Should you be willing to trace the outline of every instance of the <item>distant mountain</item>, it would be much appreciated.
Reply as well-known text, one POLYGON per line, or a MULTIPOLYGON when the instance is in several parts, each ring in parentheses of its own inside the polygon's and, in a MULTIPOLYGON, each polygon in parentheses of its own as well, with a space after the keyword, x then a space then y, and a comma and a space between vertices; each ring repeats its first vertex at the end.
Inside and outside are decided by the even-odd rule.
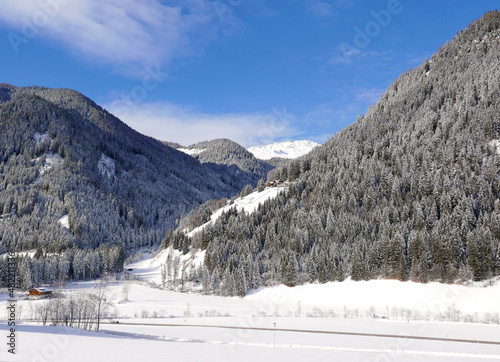
MULTIPOLYGON (((177 219, 208 200, 234 196, 248 183, 255 182, 262 175, 254 176, 251 171, 242 172, 201 162, 154 139, 140 134, 78 92, 65 89, 52 89, 37 87, 18 88, 7 84, 0 84, 0 211, 0 253, 35 250, 35 260, 22 259, 19 265, 23 286, 27 287, 59 278, 83 278, 96 277, 106 271, 119 270, 123 263, 124 251, 160 243, 169 228, 174 227, 177 219)), ((264 174, 265 170, 254 160, 255 170, 264 174)), ((0 270, 5 271, 5 259, 0 257, 0 270)), ((0 272, 0 284, 6 275, 0 272)))
POLYGON ((212 169, 216 173, 227 175, 225 182, 233 187, 241 190, 244 186, 249 185, 255 187, 260 179, 266 178, 268 172, 275 167, 266 162, 258 159, 251 153, 238 144, 228 139, 218 139, 214 140, 201 142, 187 147, 180 146, 175 148, 199 160, 205 167, 212 169))
POLYGON ((281 283, 292 286, 304 283, 385 278, 423 282, 436 281, 449 283, 488 279, 500 275, 500 107, 500 12, 494 11, 486 14, 463 31, 420 66, 401 75, 363 117, 308 154, 273 172, 292 182, 289 190, 266 202, 251 214, 232 210, 204 228, 199 239, 193 238, 194 247, 206 247, 203 275, 204 285, 208 290, 227 295, 244 295, 249 289, 281 283))
POLYGON ((289 141, 262 146, 257 146, 248 148, 248 151, 253 154, 257 158, 263 160, 269 160, 276 157, 281 158, 292 159, 297 158, 306 154, 319 145, 318 143, 308 140, 301 140, 297 141, 289 141))

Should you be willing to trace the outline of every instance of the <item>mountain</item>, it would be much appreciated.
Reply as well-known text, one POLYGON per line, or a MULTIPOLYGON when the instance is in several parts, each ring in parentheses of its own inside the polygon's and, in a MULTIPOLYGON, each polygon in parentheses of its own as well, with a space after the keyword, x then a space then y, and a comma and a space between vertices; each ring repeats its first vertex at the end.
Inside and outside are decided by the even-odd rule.
POLYGON ((263 160, 268 160, 276 157, 281 158, 292 159, 297 158, 306 154, 319 145, 318 143, 308 140, 300 140, 298 141, 289 141, 278 143, 273 143, 269 145, 261 146, 257 146, 248 148, 248 151, 253 154, 257 158, 263 160))
POLYGON ((244 295, 249 289, 281 283, 292 286, 302 283, 385 278, 417 281, 464 282, 487 279, 500 274, 500 155, 498 151, 500 130, 500 12, 488 12, 454 38, 420 66, 402 74, 367 112, 354 123, 311 152, 275 171, 282 179, 292 181, 289 190, 267 201, 251 214, 231 210, 202 230, 201 243, 194 243, 193 247, 203 247, 206 242, 203 276, 206 288, 214 292, 229 295, 244 295))
MULTIPOLYGON (((211 141, 205 141, 186 147, 180 145, 176 143, 168 143, 168 145, 177 149, 193 157, 202 162, 204 166, 208 167, 217 172, 232 175, 227 181, 229 183, 233 180, 232 186, 238 187, 243 191, 237 196, 244 197, 251 193, 254 189, 262 191, 266 184, 265 180, 271 178, 272 179, 280 177, 276 175, 276 167, 287 165, 290 161, 289 159, 275 158, 265 161, 257 159, 253 154, 238 144, 228 139, 218 139, 211 141)), ((186 231, 191 230, 200 226, 208 221, 213 213, 227 206, 227 203, 232 203, 236 201, 234 197, 230 201, 225 198, 208 201, 198 207, 193 209, 179 221, 176 236, 180 230, 186 231)), ((167 245, 175 239, 176 245, 186 251, 189 249, 189 240, 181 237, 177 238, 173 234, 169 234, 163 241, 162 246, 167 245)))
POLYGON ((241 190, 244 186, 249 185, 255 187, 260 179, 266 178, 268 172, 275 167, 266 162, 257 159, 254 155, 238 144, 228 139, 217 139, 216 140, 200 142, 187 147, 177 146, 178 150, 190 155, 200 161, 204 166, 213 170, 214 172, 227 175, 225 181, 233 187, 241 190))
MULTIPOLYGON (((19 277, 24 287, 67 277, 78 279, 96 277, 105 272, 120 270, 126 252, 142 246, 159 245, 168 229, 174 227, 177 219, 208 200, 234 196, 247 183, 260 177, 242 173, 242 180, 231 170, 217 168, 209 164, 205 164, 152 138, 141 135, 86 97, 76 91, 35 87, 20 88, 0 83, 0 206, 0 253, 34 250, 35 259, 25 257, 18 262, 19 277)), ((0 281, 5 279, 5 258, 0 258, 0 281)))

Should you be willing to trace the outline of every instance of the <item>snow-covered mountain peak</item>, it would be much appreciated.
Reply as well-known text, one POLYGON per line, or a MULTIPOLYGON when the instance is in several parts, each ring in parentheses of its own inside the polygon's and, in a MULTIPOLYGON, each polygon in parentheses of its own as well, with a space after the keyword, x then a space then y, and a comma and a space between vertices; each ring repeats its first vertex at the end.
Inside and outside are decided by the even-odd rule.
POLYGON ((251 147, 247 150, 250 152, 258 159, 267 160, 276 157, 291 159, 296 158, 308 153, 314 148, 320 144, 309 140, 299 140, 297 141, 288 141, 262 146, 251 147))

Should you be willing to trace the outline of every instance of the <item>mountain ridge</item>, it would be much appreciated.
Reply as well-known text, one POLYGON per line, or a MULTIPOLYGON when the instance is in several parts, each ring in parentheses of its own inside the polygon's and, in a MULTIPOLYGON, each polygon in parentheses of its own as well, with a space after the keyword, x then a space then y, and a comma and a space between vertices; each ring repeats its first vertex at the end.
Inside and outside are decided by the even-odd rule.
MULTIPOLYGON (((173 228, 180 217, 208 200, 234 196, 246 183, 246 178, 239 179, 231 170, 204 165, 196 159, 147 136, 141 135, 85 96, 73 90, 38 87, 17 87, 1 83, 0 88, 0 196, 0 254, 37 249, 35 261, 25 257, 19 262, 24 287, 61 278, 83 278, 96 277, 111 270, 116 271, 122 267, 125 252, 141 247, 159 245, 169 228, 173 228), (62 262, 66 267, 48 272, 52 264, 62 262)), ((0 261, 0 270, 4 267, 5 258, 0 261)), ((6 275, 2 272, 0 280, 6 280, 6 275)))
POLYGON ((420 66, 403 74, 394 81, 377 103, 355 122, 306 155, 272 172, 282 179, 291 181, 289 191, 263 204, 251 215, 235 212, 229 213, 204 230, 203 238, 210 241, 205 250, 206 290, 226 295, 243 295, 250 289, 282 283, 291 286, 311 282, 341 281, 346 279, 361 280, 383 278, 420 281, 461 282, 487 279, 500 274, 500 156, 490 144, 500 138, 500 12, 488 12, 464 30, 420 66))
POLYGON ((276 142, 268 145, 249 147, 248 151, 252 153, 256 158, 264 160, 269 160, 273 158, 277 158, 294 159, 302 156, 306 154, 319 145, 318 143, 308 140, 298 140, 294 141, 288 140, 290 141, 276 142))
MULTIPOLYGON (((262 160, 257 159, 253 154, 237 143, 228 139, 222 138, 197 143, 186 147, 174 144, 178 150, 188 154, 216 172, 221 172, 224 168, 233 180, 240 180, 238 184, 234 184, 234 187, 241 189, 247 185, 255 187, 260 179, 265 179, 268 172, 276 167, 262 160)), ((233 181, 227 180, 228 184, 233 181)))

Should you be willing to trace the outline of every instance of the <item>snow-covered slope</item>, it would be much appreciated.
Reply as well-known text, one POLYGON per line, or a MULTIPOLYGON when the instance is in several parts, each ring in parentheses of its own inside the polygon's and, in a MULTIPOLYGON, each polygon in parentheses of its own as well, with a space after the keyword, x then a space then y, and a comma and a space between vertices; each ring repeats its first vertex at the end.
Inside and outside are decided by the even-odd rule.
POLYGON ((104 176, 107 176, 109 180, 111 177, 115 176, 115 160, 109 157, 108 157, 103 153, 102 152, 101 157, 101 158, 98 162, 98 169, 100 174, 104 176))
POLYGON ((129 273, 133 275, 138 279, 158 285, 162 285, 162 268, 167 262, 167 258, 170 254, 171 259, 179 258, 178 271, 179 275, 181 275, 181 270, 189 268, 192 263, 194 267, 199 267, 203 262, 205 255, 205 251, 197 250, 192 250, 188 253, 184 255, 181 251, 173 249, 171 246, 159 252, 156 256, 152 257, 150 253, 143 253, 143 259, 137 262, 125 266, 129 271, 129 273))
POLYGON ((192 155, 197 155, 207 150, 205 149, 201 149, 195 148, 191 149, 185 148, 178 148, 178 150, 183 152, 189 155, 194 156, 192 155))
POLYGON ((70 229, 69 220, 69 216, 67 213, 60 218, 58 220, 59 224, 63 227, 67 229, 70 229))
MULTIPOLYGON (((184 255, 179 250, 175 250, 170 247, 163 250, 153 257, 148 253, 144 254, 142 260, 126 266, 126 268, 131 269, 131 273, 142 280, 155 283, 159 285, 162 281, 161 272, 162 268, 166 261, 169 254, 172 258, 179 257, 180 259, 179 270, 185 267, 189 267, 192 262, 197 267, 203 262, 205 255, 205 251, 197 250, 191 250, 188 254, 184 255)), ((256 191, 244 197, 237 198, 232 202, 214 212, 211 216, 210 221, 194 229, 190 232, 185 234, 189 237, 192 237, 219 218, 224 213, 235 207, 240 212, 252 213, 257 209, 259 205, 263 203, 267 200, 275 198, 280 192, 284 192, 288 188, 280 187, 270 187, 260 192, 256 191)))
POLYGON ((276 157, 291 159, 299 157, 308 153, 314 148, 320 144, 309 140, 300 140, 298 141, 289 141, 278 143, 274 143, 269 145, 263 146, 250 147, 248 150, 250 152, 258 159, 267 160, 276 157))
MULTIPOLYGON (((58 153, 49 152, 46 156, 45 162, 40 169, 40 175, 43 175, 53 168, 53 167, 62 165, 64 160, 58 153)), ((37 163, 39 162, 40 158, 40 157, 36 159, 37 163)))
POLYGON ((223 212, 227 212, 231 209, 235 207, 239 212, 243 211, 247 213, 252 213, 257 209, 259 205, 270 199, 274 198, 282 191, 287 188, 270 187, 261 192, 256 191, 244 197, 239 198, 235 199, 233 203, 230 203, 214 212, 211 216, 211 220, 208 222, 194 229, 185 235, 191 237, 216 220, 221 216, 223 212))
POLYGON ((492 140, 488 145, 495 150, 496 150, 497 153, 500 154, 500 140, 492 140))
POLYGON ((35 132, 35 135, 34 133, 33 137, 38 145, 39 144, 45 142, 48 138, 48 133, 40 134, 39 132, 35 132))

